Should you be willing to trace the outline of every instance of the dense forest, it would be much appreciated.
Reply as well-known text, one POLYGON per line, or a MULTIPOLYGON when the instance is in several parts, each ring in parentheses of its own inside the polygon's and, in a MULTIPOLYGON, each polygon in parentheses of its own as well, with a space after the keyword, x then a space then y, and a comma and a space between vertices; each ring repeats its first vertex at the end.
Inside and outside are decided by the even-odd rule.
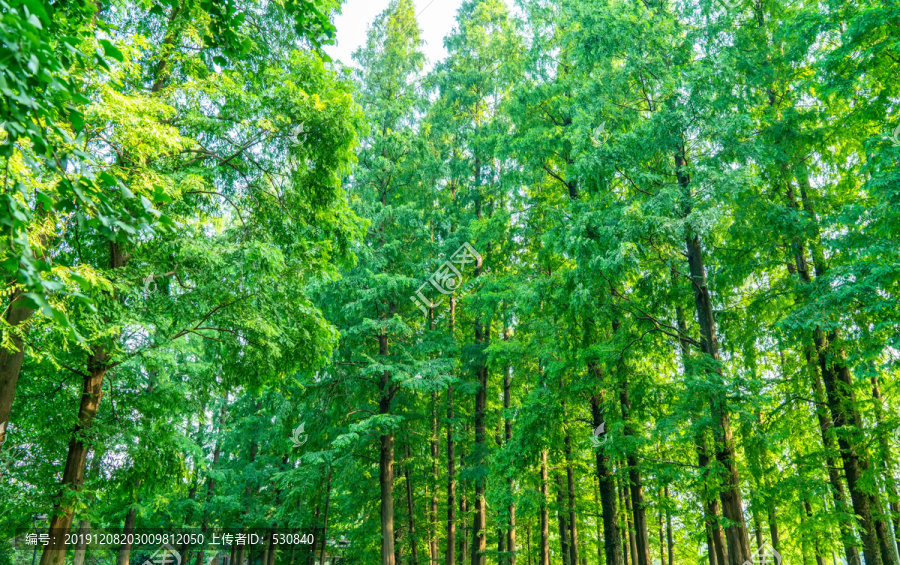
POLYGON ((464 0, 447 38, 423 38, 413 0, 391 0, 350 62, 332 61, 322 49, 334 41, 337 0, 0 0, 0 310, 0 564, 81 565, 464 565, 900 565, 900 2, 896 0, 472 0, 464 0), (224 551, 182 542, 175 564, 127 541, 110 548, 56 536, 41 545, 21 545, 22 533, 95 531, 261 532, 262 544, 233 543, 224 551), (421 49, 443 39, 448 56, 429 64, 421 49), (277 542, 279 531, 310 532, 312 544, 277 542))

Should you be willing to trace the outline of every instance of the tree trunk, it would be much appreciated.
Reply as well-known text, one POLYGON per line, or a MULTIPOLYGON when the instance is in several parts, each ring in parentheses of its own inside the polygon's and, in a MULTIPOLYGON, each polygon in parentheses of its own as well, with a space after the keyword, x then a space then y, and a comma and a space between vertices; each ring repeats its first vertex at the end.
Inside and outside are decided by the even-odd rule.
MULTIPOLYGON (((513 499, 513 479, 510 475, 507 479, 507 493, 510 498, 507 509, 508 520, 507 539, 506 547, 509 556, 502 562, 508 565, 516 565, 516 546, 515 529, 516 525, 515 506, 513 499)), ((507 367, 504 374, 504 409, 506 413, 504 418, 505 440, 507 447, 510 443, 512 438, 512 423, 509 413, 511 409, 511 368, 507 367)), ((508 329, 504 333, 504 339, 508 340, 509 336, 508 329)))
MULTIPOLYGON (((610 468, 610 460, 601 446, 596 454, 596 467, 599 484, 602 512, 605 565, 624 565, 617 509, 615 481, 610 468)), ((604 417, 600 407, 601 400, 599 396, 595 395, 591 397, 592 423, 595 429, 605 423, 604 417)), ((600 368, 596 363, 590 363, 589 368, 598 386, 602 383, 602 376, 600 368)))
MULTIPOLYGON (((815 556, 817 565, 825 565, 825 561, 817 535, 814 540, 815 556)), ((810 503, 808 499, 804 499, 804 505, 807 517, 811 519, 813 518, 812 508, 810 503)))
POLYGON ((445 565, 456 565, 456 557, 455 553, 456 547, 456 521, 455 510, 456 500, 455 457, 454 450, 455 444, 453 435, 454 431, 453 419, 454 415, 453 408, 453 385, 447 389, 447 418, 448 422, 447 431, 447 524, 445 565))
POLYGON ((777 515, 775 506, 770 497, 767 503, 767 519, 769 527, 771 543, 774 549, 780 550, 780 541, 777 522, 777 515))
MULTIPOLYGON (((382 565, 396 565, 395 548, 393 486, 394 482, 394 436, 392 430, 385 430, 380 437, 379 481, 380 485, 381 503, 382 565)), ((388 371, 384 371, 381 382, 381 395, 379 401, 379 410, 382 415, 390 414, 391 401, 394 393, 393 388, 390 383, 390 375, 388 371)), ((388 355, 388 339, 386 334, 382 333, 379 337, 379 353, 382 358, 388 355)), ((388 362, 385 358, 382 362, 388 362)))
MULTIPOLYGON (((633 447, 627 450, 626 460, 628 467, 628 476, 630 491, 630 503, 632 510, 634 529, 634 540, 632 558, 635 565, 651 565, 652 561, 649 537, 649 531, 645 508, 641 474, 638 465, 638 460, 633 447)), ((620 389, 620 402, 624 425, 624 435, 631 438, 634 434, 633 425, 630 418, 631 406, 627 380, 623 380, 620 389)))
MULTIPOLYGON (((564 450, 566 465, 567 490, 569 538, 569 548, 570 558, 572 565, 578 565, 579 558, 577 517, 575 487, 572 457, 571 440, 570 428, 566 425, 564 430, 565 434, 564 439, 564 450)), ((565 410, 565 404, 563 403, 564 418, 568 419, 565 410)))
MULTIPOLYGON (((896 565, 892 543, 886 552, 884 547, 889 540, 889 535, 877 531, 878 525, 873 518, 873 511, 878 499, 863 490, 861 483, 862 475, 868 471, 868 455, 866 447, 855 442, 851 444, 847 436, 841 433, 837 439, 851 498, 854 514, 859 517, 863 550, 867 564, 896 565)), ((864 429, 861 417, 855 408, 856 400, 849 371, 844 363, 835 363, 833 349, 831 345, 836 338, 836 332, 827 337, 821 330, 817 330, 815 340, 819 361, 834 427, 840 429, 846 426, 852 426, 857 430, 864 429)), ((883 529, 884 522, 880 521, 883 529)))
POLYGON ((89 520, 82 520, 79 529, 79 538, 75 548, 73 560, 73 565, 84 565, 85 558, 86 554, 87 542, 86 536, 90 533, 91 521, 89 520))
POLYGON ((476 369, 476 376, 478 383, 478 388, 476 392, 474 420, 475 434, 474 457, 477 467, 477 472, 475 476, 475 510, 472 537, 472 544, 471 565, 485 565, 487 543, 486 536, 486 512, 485 489, 486 478, 485 461, 485 440, 486 434, 485 425, 488 379, 488 369, 483 358, 483 349, 490 343, 490 327, 483 328, 481 323, 475 322, 475 343, 480 348, 478 365, 476 369))
POLYGON ((404 465, 404 476, 406 485, 407 505, 409 520, 409 527, 410 549, 411 565, 418 565, 418 558, 417 543, 415 531, 415 509, 413 499, 413 490, 411 481, 410 462, 410 448, 407 442, 404 465))
POLYGON ((439 472, 439 424, 437 414, 437 409, 438 397, 436 392, 432 394, 432 435, 430 445, 431 449, 432 469, 432 495, 429 516, 429 565, 437 565, 438 561, 438 523, 437 519, 438 513, 438 496, 439 472))
POLYGON ((116 565, 129 565, 131 550, 131 543, 127 541, 134 532, 136 523, 136 509, 132 506, 127 512, 123 530, 123 537, 126 541, 120 545, 117 558, 116 565))
MULTIPOLYGON (((882 455, 881 459, 884 479, 889 501, 889 507, 891 511, 894 536, 898 553, 900 553, 900 497, 898 493, 897 482, 894 476, 894 470, 897 466, 892 449, 888 441, 888 433, 879 433, 878 438, 879 447, 882 455)), ((873 375, 870 380, 872 385, 872 395, 874 403, 876 422, 879 428, 884 428, 883 402, 877 376, 873 375)))
POLYGON ((627 487, 623 484, 621 487, 621 496, 623 503, 623 511, 625 518, 625 522, 630 550, 631 565, 639 565, 637 556, 638 552, 637 547, 637 542, 634 530, 634 524, 631 518, 633 515, 633 510, 630 496, 627 493, 627 487))
POLYGON ((540 505, 540 565, 550 565, 549 538, 548 493, 548 482, 547 451, 542 449, 540 456, 540 492, 541 496, 540 505))
POLYGON ((668 565, 674 565, 673 557, 674 559, 673 549, 674 547, 671 511, 668 504, 669 498, 669 488, 667 484, 664 491, 665 497, 667 503, 666 508, 666 521, 667 543, 667 547, 668 565))
POLYGON ((88 449, 83 436, 90 430, 97 412, 102 395, 102 384, 108 359, 99 347, 94 347, 94 354, 89 362, 90 373, 84 377, 82 397, 78 415, 78 422, 74 428, 68 449, 68 453, 63 473, 61 490, 54 504, 49 530, 55 534, 44 548, 40 561, 40 565, 62 565, 65 557, 66 549, 66 536, 70 531, 73 518, 73 500, 82 489, 84 477, 84 466, 88 449))
MULTIPOLYGON (((210 469, 217 467, 219 461, 221 450, 221 438, 224 427, 228 396, 227 390, 222 400, 222 406, 220 413, 212 462, 210 469)), ((203 518, 201 528, 201 533, 204 534, 208 531, 209 517, 205 507, 209 502, 215 489, 216 480, 212 475, 207 478, 207 486, 203 510, 203 518)), ((198 551, 196 565, 206 565, 203 563, 204 555, 204 547, 201 545, 198 551)))
MULTIPOLYGON (((726 532, 730 565, 740 565, 751 557, 749 538, 744 518, 740 482, 728 408, 722 396, 714 394, 710 396, 710 408, 714 432, 716 460, 725 469, 725 483, 720 491, 723 514, 728 521, 726 532)), ((688 262, 695 300, 696 313, 702 336, 702 350, 716 362, 720 360, 716 323, 706 276, 703 252, 699 236, 689 231, 685 235, 688 262)), ((685 200, 685 217, 691 212, 691 199, 690 178, 686 171, 686 158, 682 151, 675 156, 676 175, 685 200)), ((706 375, 721 386, 723 380, 721 370, 717 369, 706 375)))
POLYGON ((573 565, 569 543, 569 537, 565 505, 565 499, 562 481, 558 473, 554 472, 554 480, 556 488, 556 501, 561 553, 563 565, 573 565))
POLYGON ((327 480, 326 493, 324 506, 322 536, 322 546, 320 556, 320 563, 324 563, 324 559, 325 555, 328 523, 330 499, 331 488, 332 470, 330 464, 329 465, 327 480))
MULTIPOLYGON (((15 350, 10 351, 0 345, 0 449, 6 440, 6 432, 11 413, 11 409, 18 380, 24 360, 24 343, 14 332, 9 335, 15 350)), ((16 328, 26 322, 35 311, 25 306, 21 292, 17 291, 12 298, 5 314, 6 322, 12 328, 16 328)))

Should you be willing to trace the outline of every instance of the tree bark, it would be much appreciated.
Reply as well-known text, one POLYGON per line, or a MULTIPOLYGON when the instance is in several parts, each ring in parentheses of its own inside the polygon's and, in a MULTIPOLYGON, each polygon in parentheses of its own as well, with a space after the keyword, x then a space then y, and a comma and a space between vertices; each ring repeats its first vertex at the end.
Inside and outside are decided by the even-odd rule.
POLYGON ((90 373, 84 377, 82 397, 78 415, 78 421, 72 433, 62 479, 62 487, 55 503, 50 524, 50 531, 55 534, 44 548, 41 557, 40 565, 62 565, 66 551, 65 539, 71 528, 73 517, 73 499, 82 489, 84 477, 84 467, 88 448, 85 437, 93 424, 102 395, 102 384, 108 358, 99 347, 93 347, 94 353, 89 361, 90 373))
POLYGON ((558 523, 562 561, 563 565, 573 565, 569 543, 569 536, 565 505, 565 500, 563 484, 559 474, 554 471, 554 481, 556 488, 556 502, 558 523))
MULTIPOLYGON (((6 432, 11 413, 11 409, 18 380, 24 360, 24 342, 13 333, 10 338, 15 349, 12 351, 0 346, 0 449, 6 440, 6 432)), ((34 311, 24 305, 25 298, 17 291, 13 296, 5 313, 5 318, 10 327, 17 328, 22 325, 33 315, 34 311)))
MULTIPOLYGON (((637 556, 638 552, 634 524, 631 518, 633 515, 633 510, 630 496, 627 493, 627 488, 625 484, 621 484, 621 496, 623 504, 623 511, 625 518, 625 525, 628 538, 628 542, 630 549, 630 561, 632 565, 639 565, 637 556)), ((628 480, 623 478, 623 482, 628 480)))
POLYGON ((413 499, 413 490, 411 481, 410 462, 410 450, 409 445, 407 442, 404 465, 404 475, 406 486, 407 505, 409 526, 410 549, 411 565, 418 565, 418 556, 417 543, 415 531, 415 509, 413 499))
POLYGON ((550 565, 549 537, 548 492, 548 481, 547 450, 542 450, 540 456, 540 491, 541 495, 540 508, 540 565, 550 565))
MULTIPOLYGON (((600 492, 603 526, 604 552, 606 565, 624 565, 617 507, 615 481, 611 471, 610 460, 601 447, 596 454, 596 466, 600 492)), ((601 398, 595 394, 591 399, 592 423, 595 429, 605 423, 604 417, 601 409, 601 398)), ((596 363, 590 363, 589 368, 598 385, 602 383, 602 376, 600 368, 596 363)))
POLYGON ((667 543, 667 547, 668 565, 674 565, 673 557, 674 559, 673 549, 674 547, 671 511, 668 504, 669 498, 669 488, 667 484, 664 491, 665 497, 667 503, 666 508, 666 521, 667 543))
MULTIPOLYGON (((382 565, 396 565, 395 548, 393 486, 394 482, 394 433, 390 430, 384 430, 380 438, 379 481, 380 485, 381 503, 382 565)), ((391 401, 394 393, 393 387, 390 383, 390 375, 389 371, 384 371, 381 380, 381 395, 379 399, 379 413, 383 415, 390 414, 391 401)), ((383 332, 379 337, 379 353, 382 358, 388 355, 388 336, 383 332)))
MULTIPOLYGON (((626 460, 628 467, 628 479, 630 490, 630 502, 634 528, 634 543, 632 556, 633 562, 637 565, 651 565, 652 560, 650 547, 648 521, 647 522, 642 485, 642 480, 637 457, 633 448, 627 450, 626 460)), ((620 402, 624 425, 624 436, 629 437, 635 436, 630 417, 631 407, 627 380, 623 380, 620 389, 620 402)))
POLYGON ((437 519, 438 513, 439 458, 439 424, 437 414, 437 409, 438 397, 436 392, 432 394, 432 435, 430 444, 432 464, 432 495, 429 516, 429 565, 437 565, 438 559, 438 523, 437 519))
POLYGON ((137 509, 132 506, 127 513, 123 528, 123 536, 126 541, 120 545, 117 558, 116 565, 129 565, 131 550, 131 543, 127 541, 134 532, 135 531, 137 509))
POLYGON ((472 544, 471 565, 485 565, 487 543, 486 536, 486 512, 485 489, 486 478, 485 461, 485 441, 486 433, 485 426, 488 379, 488 369, 483 358, 483 349, 490 343, 490 326, 483 328, 480 322, 475 322, 475 343, 479 348, 476 375, 478 383, 478 388, 476 392, 474 420, 475 434, 474 457, 477 467, 477 471, 475 475, 475 510, 472 535, 472 544))
POLYGON ((454 416, 453 403, 453 387, 451 384, 447 391, 447 514, 446 547, 445 565, 456 565, 456 557, 455 553, 456 547, 456 518, 455 513, 456 499, 455 458, 454 449, 455 445, 453 436, 454 430, 453 420, 454 416))
MULTIPOLYGON (((715 394, 710 396, 710 408, 713 424, 716 460, 725 470, 725 483, 720 491, 723 515, 729 523, 725 530, 728 546, 729 565, 740 565, 751 557, 749 538, 744 518, 740 483, 730 419, 725 401, 721 396, 715 394)), ((699 236, 688 229, 685 238, 690 275, 694 292, 696 313, 702 336, 702 351, 717 364, 720 360, 716 323, 706 276, 703 252, 699 236)), ((690 213, 692 205, 690 178, 685 169, 687 162, 682 148, 675 156, 676 176, 683 192, 686 216, 690 213)), ((707 373, 708 377, 715 379, 717 385, 721 385, 723 380, 720 368, 707 373)))
MULTIPOLYGON (((507 476, 507 493, 510 498, 507 509, 508 523, 506 549, 508 553, 507 558, 502 562, 508 565, 516 565, 516 524, 515 505, 513 501, 513 477, 507 476)), ((512 438, 512 423, 509 413, 511 409, 511 369, 507 366, 504 376, 504 409, 506 413, 504 418, 505 440, 507 447, 510 443, 512 438)), ((508 330, 504 332, 504 339, 509 340, 509 335, 508 330)))
MULTIPOLYGON (((571 435, 568 425, 565 426, 564 447, 564 451, 566 463, 566 467, 568 514, 569 540, 569 551, 572 565, 578 565, 579 558, 577 517, 575 487, 571 443, 571 435)), ((567 418, 565 408, 565 404, 563 403, 564 418, 567 418)))
POLYGON ((332 470, 330 464, 329 465, 327 480, 326 492, 323 515, 322 546, 320 556, 320 563, 324 563, 326 545, 328 523, 332 475, 332 470))

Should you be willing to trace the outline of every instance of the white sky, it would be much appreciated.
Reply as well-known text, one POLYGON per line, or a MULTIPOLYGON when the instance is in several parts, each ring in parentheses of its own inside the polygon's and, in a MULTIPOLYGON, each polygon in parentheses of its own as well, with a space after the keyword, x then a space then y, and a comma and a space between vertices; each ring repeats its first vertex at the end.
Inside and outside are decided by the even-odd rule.
MULTIPOLYGON (((334 23, 337 29, 337 45, 327 47, 326 52, 336 61, 340 61, 347 65, 353 65, 352 54, 357 48, 365 43, 368 27, 381 12, 387 8, 390 0, 345 0, 342 9, 342 14, 337 16, 334 23)), ((432 66, 437 61, 447 55, 443 45, 443 39, 454 28, 456 14, 463 0, 414 0, 418 20, 424 41, 424 53, 428 60, 427 68, 432 66)))

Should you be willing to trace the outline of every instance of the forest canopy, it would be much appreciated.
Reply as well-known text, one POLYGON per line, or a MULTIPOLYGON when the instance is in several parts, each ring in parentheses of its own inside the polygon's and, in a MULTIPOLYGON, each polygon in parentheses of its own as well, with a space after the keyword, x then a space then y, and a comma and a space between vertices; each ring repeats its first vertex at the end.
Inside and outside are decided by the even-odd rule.
POLYGON ((0 565, 232 565, 794 565, 900 565, 900 1, 880 0, 462 0, 450 35, 426 38, 418 19, 429 6, 389 0, 350 61, 333 61, 323 49, 334 42, 340 0, 0 0, 0 565), (142 543, 140 532, 181 532, 178 543, 142 543), (444 42, 445 58, 426 61, 424 42, 444 42), (90 532, 113 532, 115 543, 96 543, 90 532), (218 545, 207 543, 223 531, 240 535, 218 545))

